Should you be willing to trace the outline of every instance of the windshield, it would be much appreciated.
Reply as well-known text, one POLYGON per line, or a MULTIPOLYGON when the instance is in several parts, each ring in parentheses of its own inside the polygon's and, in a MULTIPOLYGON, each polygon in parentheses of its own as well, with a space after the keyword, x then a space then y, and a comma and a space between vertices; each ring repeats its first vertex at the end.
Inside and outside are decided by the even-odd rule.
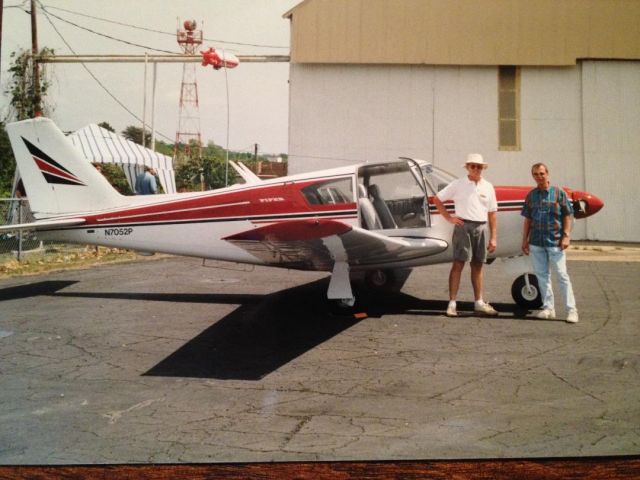
POLYGON ((431 195, 440 191, 450 183, 458 178, 456 176, 448 172, 423 161, 418 161, 429 190, 431 195))

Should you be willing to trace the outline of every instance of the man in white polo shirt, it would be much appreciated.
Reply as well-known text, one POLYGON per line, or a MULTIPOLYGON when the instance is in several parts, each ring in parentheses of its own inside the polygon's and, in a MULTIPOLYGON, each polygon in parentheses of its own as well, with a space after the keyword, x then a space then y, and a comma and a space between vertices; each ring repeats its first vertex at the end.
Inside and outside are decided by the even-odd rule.
POLYGON ((446 314, 452 317, 457 316, 456 298, 459 289, 461 274, 466 262, 471 262, 471 279, 475 299, 474 310, 485 315, 495 316, 499 313, 483 299, 483 274, 482 269, 487 257, 487 252, 492 253, 496 250, 497 203, 494 186, 481 176, 483 170, 488 167, 480 154, 474 153, 468 155, 465 165, 468 174, 452 182, 434 197, 434 202, 439 212, 447 221, 455 226, 452 238, 453 254, 453 262, 449 277, 449 291, 450 299, 446 314), (443 202, 453 200, 455 207, 455 215, 451 215, 444 206, 443 202))

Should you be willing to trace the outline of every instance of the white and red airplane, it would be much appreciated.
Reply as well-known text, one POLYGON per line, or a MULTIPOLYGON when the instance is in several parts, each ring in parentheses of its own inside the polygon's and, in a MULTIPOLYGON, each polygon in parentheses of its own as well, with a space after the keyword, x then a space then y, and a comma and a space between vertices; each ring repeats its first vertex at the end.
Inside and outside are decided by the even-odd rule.
MULTIPOLYGON (((260 181, 245 168, 235 166, 247 183, 204 192, 140 196, 123 196, 82 156, 51 120, 42 117, 6 125, 30 205, 37 221, 27 224, 1 226, 0 230, 30 229, 39 231, 39 238, 75 243, 97 245, 295 269, 331 272, 327 296, 339 304, 350 307, 356 302, 350 282, 354 276, 365 276, 373 287, 402 286, 412 267, 451 262, 450 240, 453 227, 439 215, 432 201, 433 195, 456 177, 423 161, 406 158, 384 163, 368 163, 260 181)), ((490 258, 520 256, 522 224, 520 212, 525 196, 532 187, 496 186, 499 209, 497 249, 490 258)), ((532 308, 541 304, 534 276, 525 274, 517 278, 511 288, 516 303, 532 308)), ((593 215, 603 207, 602 200, 588 193, 566 189, 576 208, 576 218, 593 215)))

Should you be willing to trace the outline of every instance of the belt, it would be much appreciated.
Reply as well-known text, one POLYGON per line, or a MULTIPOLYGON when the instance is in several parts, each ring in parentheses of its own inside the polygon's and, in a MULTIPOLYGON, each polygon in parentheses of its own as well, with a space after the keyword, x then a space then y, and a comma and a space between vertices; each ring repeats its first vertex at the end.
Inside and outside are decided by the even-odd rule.
POLYGON ((476 221, 464 219, 463 220, 462 218, 463 222, 468 223, 477 224, 482 225, 480 224, 485 224, 488 222, 484 221, 476 221))

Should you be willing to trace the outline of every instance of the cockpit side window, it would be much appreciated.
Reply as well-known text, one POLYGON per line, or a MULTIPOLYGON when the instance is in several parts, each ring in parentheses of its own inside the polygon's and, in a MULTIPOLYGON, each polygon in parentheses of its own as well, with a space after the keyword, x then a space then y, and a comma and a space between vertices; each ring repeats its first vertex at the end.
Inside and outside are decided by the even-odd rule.
POLYGON ((342 178, 319 182, 306 187, 301 190, 308 203, 312 205, 335 205, 352 203, 355 201, 352 186, 352 181, 351 177, 342 178))

